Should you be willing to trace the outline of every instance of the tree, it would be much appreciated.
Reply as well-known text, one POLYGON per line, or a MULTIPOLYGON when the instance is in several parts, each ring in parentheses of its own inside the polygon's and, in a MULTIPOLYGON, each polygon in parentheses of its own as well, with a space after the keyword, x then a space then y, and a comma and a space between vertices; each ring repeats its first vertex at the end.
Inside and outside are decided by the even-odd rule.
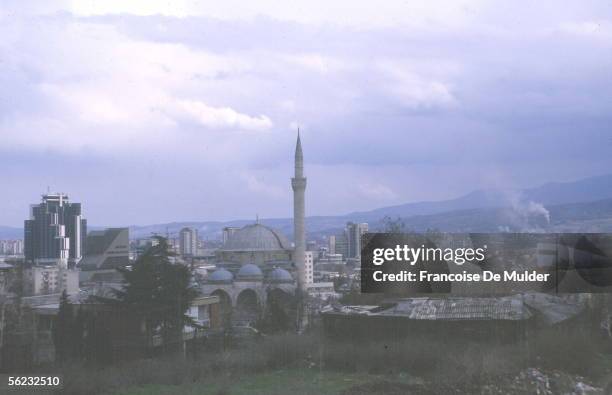
POLYGON ((301 322, 299 300, 301 294, 298 289, 293 296, 277 289, 268 291, 266 308, 262 317, 257 322, 255 326, 261 331, 268 334, 283 332, 300 329, 301 322), (294 321, 293 317, 296 317, 294 321))
POLYGON ((142 314, 145 318, 147 335, 151 340, 151 336, 156 330, 160 331, 165 346, 175 343, 179 345, 182 340, 182 333, 185 325, 197 326, 194 320, 186 314, 189 307, 198 294, 197 289, 191 286, 191 270, 185 265, 173 263, 170 258, 173 254, 169 250, 166 238, 154 236, 156 243, 139 256, 131 268, 119 269, 124 277, 124 289, 115 292, 119 303, 134 309, 136 314, 142 314))
POLYGON ((32 308, 22 303, 23 289, 23 265, 19 264, 15 266, 14 272, 10 274, 7 280, 8 294, 3 295, 0 308, 0 370, 15 369, 25 369, 31 366, 33 362, 33 356, 27 345, 33 341, 35 332, 35 322, 32 308))
POLYGON ((383 227, 383 231, 386 233, 405 233, 405 224, 402 218, 400 216, 393 220, 390 216, 386 216, 382 219, 383 227))
POLYGON ((72 314, 66 290, 64 290, 61 295, 58 313, 55 324, 53 328, 53 338, 55 346, 57 361, 61 363, 66 361, 69 357, 71 346, 71 341, 75 340, 71 338, 71 333, 73 322, 72 314))

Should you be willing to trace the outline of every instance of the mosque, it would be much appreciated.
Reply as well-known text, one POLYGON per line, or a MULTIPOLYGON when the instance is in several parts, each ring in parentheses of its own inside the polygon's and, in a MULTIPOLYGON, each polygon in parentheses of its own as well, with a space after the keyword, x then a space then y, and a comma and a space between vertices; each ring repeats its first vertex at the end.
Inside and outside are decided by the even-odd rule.
POLYGON ((233 263, 240 265, 251 263, 259 265, 272 265, 277 263, 281 265, 288 262, 292 262, 293 249, 291 245, 284 235, 278 231, 257 222, 257 223, 246 226, 234 232, 224 244, 216 253, 216 260, 220 263, 225 262, 229 264, 233 263))
POLYGON ((207 276, 205 283, 201 285, 202 292, 207 295, 215 295, 219 297, 222 314, 229 323, 230 318, 233 324, 249 324, 261 317, 265 310, 273 304, 277 306, 285 306, 295 295, 297 289, 306 290, 308 284, 312 282, 312 254, 305 252, 305 197, 306 179, 303 172, 303 156, 299 132, 295 152, 295 163, 294 176, 291 180, 294 196, 294 232, 295 240, 293 246, 281 232, 256 222, 236 230, 216 253, 215 257, 217 269, 207 276))

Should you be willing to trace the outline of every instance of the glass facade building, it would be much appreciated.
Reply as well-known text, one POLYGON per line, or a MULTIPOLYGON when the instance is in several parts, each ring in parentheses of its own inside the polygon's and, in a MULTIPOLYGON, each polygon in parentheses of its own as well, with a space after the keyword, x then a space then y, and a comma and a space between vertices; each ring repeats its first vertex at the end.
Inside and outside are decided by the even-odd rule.
POLYGON ((84 251, 86 240, 87 222, 82 218, 81 203, 70 203, 67 195, 59 193, 42 195, 42 203, 31 206, 30 219, 24 221, 24 253, 26 262, 37 265, 52 264, 60 264, 66 266, 73 266, 80 261, 84 251))

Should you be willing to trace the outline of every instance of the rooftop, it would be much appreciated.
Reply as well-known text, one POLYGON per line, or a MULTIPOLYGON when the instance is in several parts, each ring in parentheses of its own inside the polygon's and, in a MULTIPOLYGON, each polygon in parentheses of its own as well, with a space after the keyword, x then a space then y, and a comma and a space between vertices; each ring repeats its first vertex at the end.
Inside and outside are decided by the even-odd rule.
POLYGON ((345 315, 360 315, 394 317, 402 317, 414 320, 524 320, 532 317, 532 313, 525 303, 518 297, 482 298, 454 297, 443 298, 422 297, 418 298, 400 299, 390 303, 375 307, 369 306, 345 306, 328 311, 345 315))

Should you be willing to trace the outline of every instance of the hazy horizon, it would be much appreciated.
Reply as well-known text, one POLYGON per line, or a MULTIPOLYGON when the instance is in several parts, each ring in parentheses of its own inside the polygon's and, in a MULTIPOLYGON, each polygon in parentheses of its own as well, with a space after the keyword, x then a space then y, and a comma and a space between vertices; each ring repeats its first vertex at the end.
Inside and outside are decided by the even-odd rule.
POLYGON ((612 81, 608 72, 612 62, 612 6, 601 0, 561 6, 556 2, 544 1, 521 8, 511 1, 438 2, 434 5, 396 1, 379 4, 351 1, 294 3, 268 0, 253 4, 188 1, 96 2, 9 1, 0 5, 0 164, 3 171, 1 225, 21 227, 31 205, 48 189, 64 192, 84 206, 84 215, 92 225, 119 226, 191 221, 227 221, 252 218, 289 218, 292 214, 291 178, 296 130, 300 126, 305 159, 307 216, 340 215, 411 202, 452 199, 481 188, 528 188, 548 182, 563 182, 610 173, 612 81))
MULTIPOLYGON (((137 223, 118 223, 111 225, 100 223, 93 223, 89 222, 89 229, 102 229, 112 227, 144 227, 169 224, 174 223, 192 223, 213 222, 226 223, 252 220, 253 222, 260 221, 286 220, 292 218, 291 216, 281 217, 263 217, 256 214, 253 218, 245 217, 227 218, 223 218, 215 220, 205 219, 187 219, 173 220, 165 222, 137 223)), ((336 217, 349 216, 352 214, 372 211, 388 207, 394 207, 392 206, 382 206, 372 207, 357 211, 331 213, 320 215, 306 215, 306 218, 313 217, 336 217)), ((477 192, 488 191, 484 189, 480 189, 471 191, 467 193, 445 199, 424 201, 407 202, 399 203, 399 205, 439 202, 461 198, 477 192)), ((507 196, 507 207, 518 204, 524 206, 530 203, 539 204, 539 202, 529 200, 516 202, 511 199, 521 196, 512 194, 507 196)), ((580 179, 567 181, 568 183, 602 177, 607 177, 612 176, 612 173, 608 174, 602 174, 580 179)), ((22 224, 9 225, 0 223, 0 227, 4 227, 22 229, 22 224)), ((550 181, 545 183, 536 185, 534 187, 540 187, 549 184, 558 184, 558 181, 550 181)), ((513 191, 525 190, 530 188, 518 188, 513 191)), ((44 193, 57 193, 57 191, 50 191, 44 193)), ((87 219, 86 211, 83 218, 87 219)), ((71 201, 81 202, 70 198, 71 201)), ((88 208, 84 207, 85 211, 88 208)), ((573 203, 579 203, 578 201, 573 203)))

